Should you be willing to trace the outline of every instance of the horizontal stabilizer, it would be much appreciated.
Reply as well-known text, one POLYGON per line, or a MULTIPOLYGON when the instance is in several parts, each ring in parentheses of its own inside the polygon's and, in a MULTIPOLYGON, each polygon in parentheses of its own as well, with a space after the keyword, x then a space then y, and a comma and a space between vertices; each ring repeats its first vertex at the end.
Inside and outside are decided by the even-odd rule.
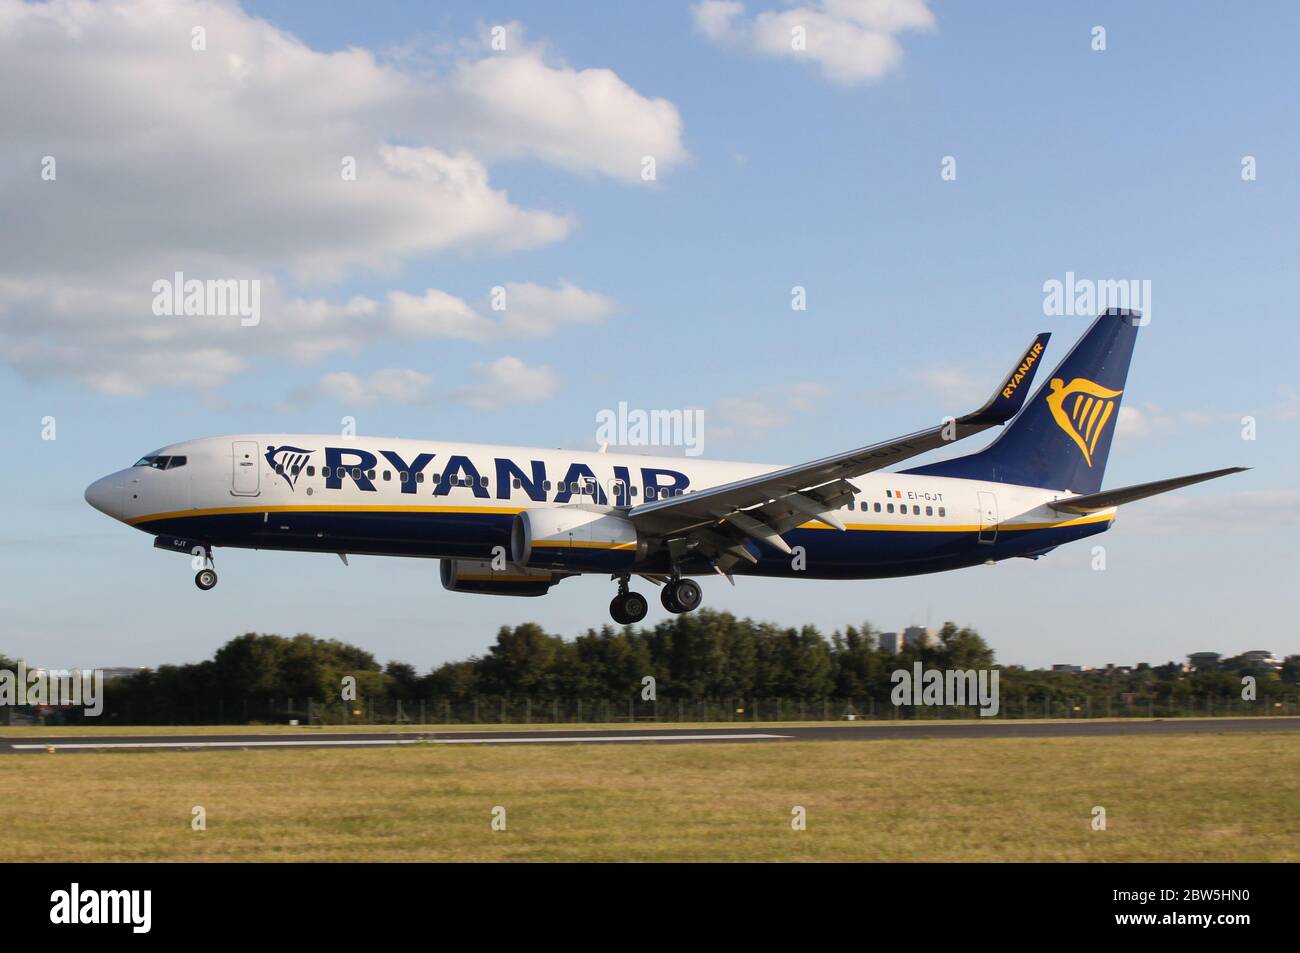
POLYGON ((1090 494, 1075 496, 1055 501, 1048 504, 1053 509, 1064 512, 1081 514, 1095 512, 1160 494, 1194 484, 1251 469, 1244 467, 1234 467, 1168 479, 1090 494))

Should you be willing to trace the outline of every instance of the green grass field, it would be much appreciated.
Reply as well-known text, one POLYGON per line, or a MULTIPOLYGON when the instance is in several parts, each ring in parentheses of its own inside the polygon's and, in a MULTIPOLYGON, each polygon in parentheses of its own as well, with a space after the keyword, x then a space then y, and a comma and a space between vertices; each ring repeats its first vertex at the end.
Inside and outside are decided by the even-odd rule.
POLYGON ((658 860, 887 860, 1294 861, 1300 858, 1300 739, 1286 733, 1051 739, 932 740, 906 733, 898 741, 730 745, 540 746, 417 746, 379 749, 150 752, 5 756, 0 759, 0 824, 9 861, 206 860, 658 860), (207 831, 191 831, 192 807, 207 809, 207 831), (1094 805, 1107 809, 1107 831, 1090 829, 1094 805), (806 808, 807 830, 791 830, 793 807, 806 808), (505 807, 507 830, 491 830, 492 809, 505 807))

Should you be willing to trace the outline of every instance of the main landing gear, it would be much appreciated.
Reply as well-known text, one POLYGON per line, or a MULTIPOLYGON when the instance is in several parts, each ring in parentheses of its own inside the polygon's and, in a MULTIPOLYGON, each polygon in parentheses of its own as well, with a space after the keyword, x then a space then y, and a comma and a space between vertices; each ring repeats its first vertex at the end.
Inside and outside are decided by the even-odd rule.
POLYGON ((618 592, 610 604, 610 613, 615 622, 621 625, 628 625, 643 621, 648 611, 648 603, 644 596, 628 588, 628 577, 624 576, 619 578, 619 587, 618 592))
MULTIPOLYGON (((665 584, 661 592, 661 603, 667 611, 677 614, 693 611, 699 607, 702 601, 702 590, 698 583, 688 578, 675 577, 665 584)), ((621 625, 635 624, 643 620, 648 612, 648 603, 644 596, 629 589, 629 578, 623 575, 619 580, 618 593, 610 603, 610 613, 615 622, 621 625)))
POLYGON ((702 603, 702 589, 694 580, 687 578, 674 578, 663 587, 661 594, 661 601, 664 608, 670 612, 678 614, 695 610, 702 603))

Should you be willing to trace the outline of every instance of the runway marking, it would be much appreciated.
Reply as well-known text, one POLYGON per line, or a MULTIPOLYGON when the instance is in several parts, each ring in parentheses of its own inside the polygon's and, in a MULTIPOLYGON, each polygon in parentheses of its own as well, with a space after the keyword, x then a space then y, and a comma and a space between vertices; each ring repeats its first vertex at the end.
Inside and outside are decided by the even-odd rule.
POLYGON ((98 742, 17 744, 9 745, 14 750, 89 749, 221 748, 280 747, 371 746, 414 744, 488 744, 569 743, 668 741, 770 740, 789 739, 791 735, 753 733, 726 733, 722 734, 676 734, 642 735, 521 737, 374 739, 254 741, 98 742))
POLYGON ((390 745, 424 743, 424 739, 361 739, 353 740, 218 741, 148 742, 104 742, 29 744, 14 744, 9 747, 22 750, 37 749, 165 748, 233 747, 237 748, 342 745, 356 746, 371 745, 390 745))
POLYGON ((576 742, 582 743, 614 741, 692 740, 692 741, 747 739, 768 740, 789 739, 792 735, 749 733, 726 733, 724 734, 697 734, 625 735, 590 737, 577 736, 559 737, 471 738, 443 738, 433 739, 434 743, 449 744, 576 742))

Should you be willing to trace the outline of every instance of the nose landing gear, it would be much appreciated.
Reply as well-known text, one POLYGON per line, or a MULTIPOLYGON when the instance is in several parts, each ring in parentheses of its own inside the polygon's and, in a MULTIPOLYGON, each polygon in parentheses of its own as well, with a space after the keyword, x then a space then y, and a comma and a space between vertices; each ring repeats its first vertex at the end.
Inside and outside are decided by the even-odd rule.
POLYGON ((194 563, 200 566, 194 578, 195 584, 200 590, 205 591, 211 590, 218 583, 218 577, 215 569, 212 547, 206 546, 196 547, 192 550, 195 556, 194 563))

